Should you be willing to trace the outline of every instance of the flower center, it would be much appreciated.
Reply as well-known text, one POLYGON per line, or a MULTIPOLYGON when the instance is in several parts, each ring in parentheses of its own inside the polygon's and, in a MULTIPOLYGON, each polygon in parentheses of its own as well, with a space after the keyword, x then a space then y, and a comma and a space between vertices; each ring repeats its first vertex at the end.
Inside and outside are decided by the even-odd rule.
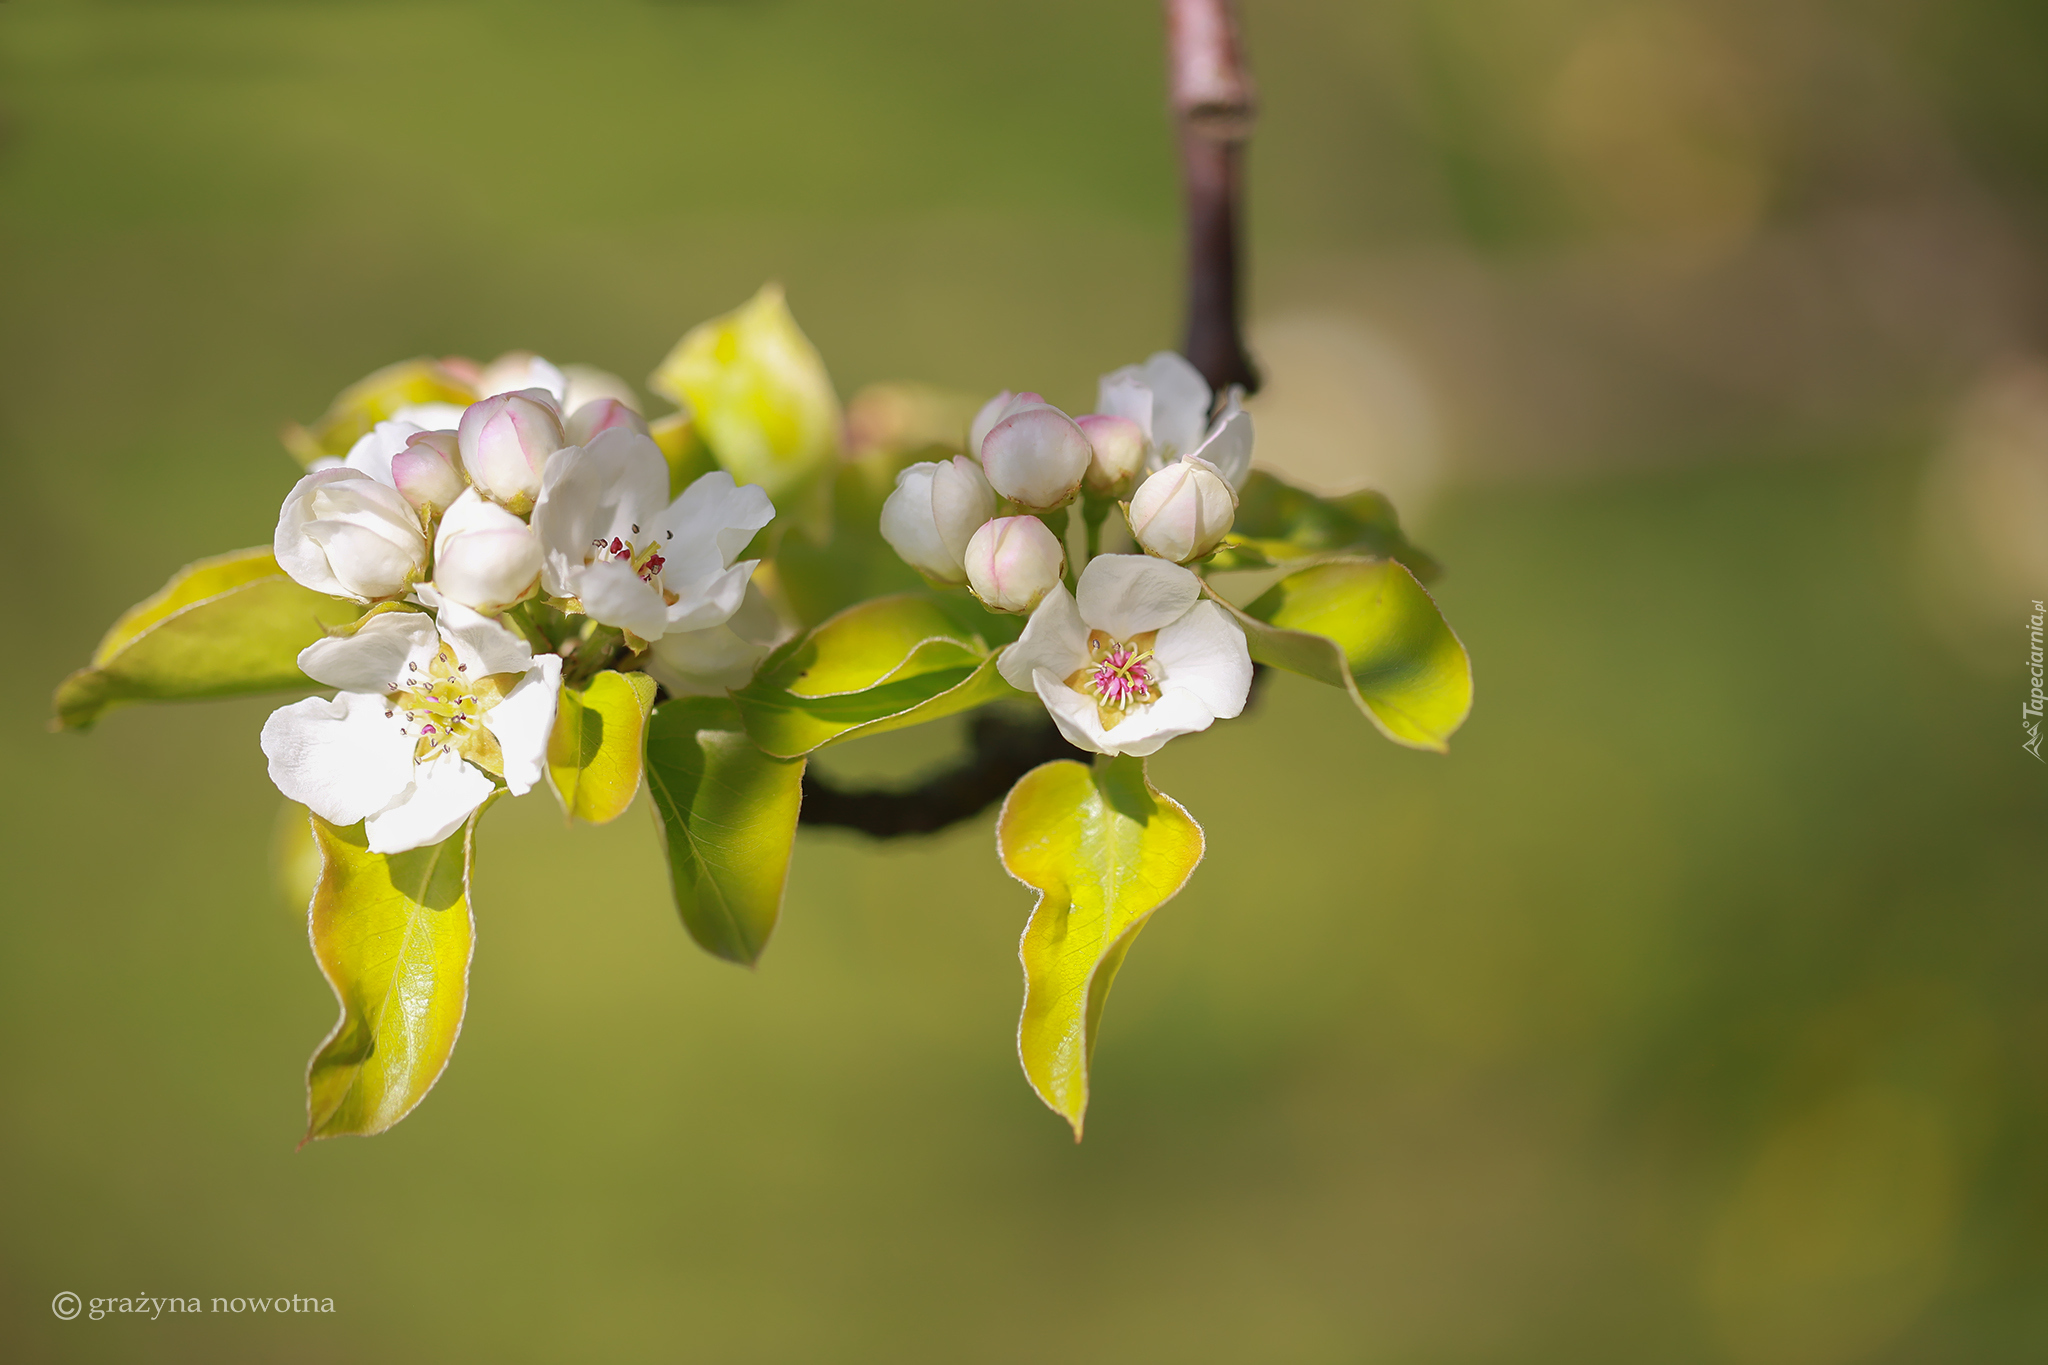
MULTIPOLYGON (((586 562, 628 562, 643 582, 653 583, 659 576, 665 563, 660 540, 651 540, 644 546, 638 546, 622 537, 614 536, 608 540, 600 538, 591 541, 591 554, 586 562)), ((632 532, 636 537, 639 533, 639 525, 633 525, 632 532)))
POLYGON ((1090 662, 1067 679, 1067 685, 1095 698, 1100 721, 1105 729, 1112 728, 1133 708, 1157 701, 1161 671, 1151 649, 1157 632, 1144 632, 1127 641, 1116 640, 1101 630, 1090 632, 1088 643, 1090 662))
POLYGON ((450 646, 444 642, 423 671, 416 662, 410 663, 402 684, 387 695, 386 717, 400 721, 401 733, 417 737, 414 762, 425 762, 448 750, 468 755, 488 733, 480 722, 487 704, 471 685, 466 666, 459 663, 450 646))

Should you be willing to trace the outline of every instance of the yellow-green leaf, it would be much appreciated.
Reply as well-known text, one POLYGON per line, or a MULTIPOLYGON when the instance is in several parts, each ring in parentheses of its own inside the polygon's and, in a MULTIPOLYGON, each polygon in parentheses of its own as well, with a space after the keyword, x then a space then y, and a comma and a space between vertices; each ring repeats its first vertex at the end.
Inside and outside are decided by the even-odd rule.
POLYGON ((346 1135, 372 1135, 390 1128, 418 1104, 443 1071, 462 1024, 474 932, 469 902, 469 871, 478 810, 459 832, 437 845, 389 856, 368 850, 362 824, 341 828, 310 816, 323 864, 309 915, 314 955, 341 1005, 341 1018, 308 1064, 309 1140, 346 1135))
POLYGON ((779 916, 799 812, 804 761, 772 758, 755 747, 741 727, 737 709, 725 698, 676 698, 657 708, 648 729, 646 755, 649 790, 664 833, 675 901, 688 933, 706 952, 750 966, 764 949, 779 916))
POLYGON ((995 671, 996 649, 1013 637, 1020 623, 987 615, 971 603, 937 595, 904 594, 863 603, 838 614, 768 657, 753 683, 733 694, 753 741, 770 754, 791 758, 835 742, 941 718, 1013 694, 995 671))
POLYGON ((1473 688, 1469 657, 1426 591, 1405 566, 1390 560, 1340 559, 1290 574, 1244 609, 1230 608, 1246 631, 1253 659, 1345 688, 1359 708, 1385 736, 1405 746, 1442 752, 1471 709, 1473 688))
POLYGON ((644 729, 657 692, 654 680, 643 672, 620 673, 607 670, 596 675, 584 689, 562 688, 548 748, 547 769, 550 783, 566 815, 599 825, 614 819, 629 807, 640 784, 644 729))
POLYGON ((324 415, 310 426, 290 425, 282 434, 288 451, 305 466, 324 456, 345 456, 351 445, 375 425, 405 406, 438 402, 466 406, 478 397, 471 387, 435 360, 422 357, 384 367, 343 390, 324 415))
POLYGON ((305 589, 281 572, 268 548, 256 548, 199 561, 180 570, 162 590, 122 615, 101 641, 89 666, 67 677, 54 696, 58 728, 85 728, 110 706, 125 701, 216 697, 312 685, 296 666, 296 655, 332 627, 352 622, 364 612, 362 606, 305 589))
POLYGON ((791 316, 779 286, 770 284, 732 313, 707 321, 687 333, 649 378, 650 388, 690 409, 696 431, 721 466, 742 483, 759 483, 778 504, 837 455, 842 425, 840 404, 819 354, 791 316))
POLYGON ((1208 569, 1260 568, 1338 553, 1394 559, 1407 565, 1420 582, 1430 582, 1442 573, 1436 560, 1407 541, 1391 503, 1377 492, 1362 491, 1329 500, 1290 485, 1264 470, 1253 470, 1240 491, 1239 505, 1225 546, 1206 563, 1208 569))
POLYGON ((1042 765, 1021 778, 1005 800, 997 825, 999 855, 1009 873, 1041 894, 1019 944, 1026 989, 1019 1029, 1019 1053, 1027 1077, 1042 1101, 1069 1121, 1079 1141, 1089 1096, 1089 1068, 1108 992, 1132 942, 1154 911, 1179 891, 1204 855, 1203 833, 1184 808, 1149 785, 1142 759, 1120 756, 1089 767, 1066 759, 1042 765))

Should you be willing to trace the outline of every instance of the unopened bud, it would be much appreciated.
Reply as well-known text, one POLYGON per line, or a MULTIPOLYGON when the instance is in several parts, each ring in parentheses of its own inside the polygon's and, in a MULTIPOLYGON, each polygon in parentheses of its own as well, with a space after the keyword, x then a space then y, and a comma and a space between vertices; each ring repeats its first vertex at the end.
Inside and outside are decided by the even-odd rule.
POLYGON ((495 613, 519 601, 534 587, 542 565, 542 545, 528 524, 501 506, 484 500, 472 487, 455 500, 442 519, 435 544, 434 586, 443 596, 479 612, 495 613))
POLYGON ((970 588, 983 603, 994 610, 1028 615, 1062 578, 1066 558, 1059 539, 1044 523, 1032 516, 1016 516, 989 521, 970 538, 965 554, 965 570, 970 588))
POLYGON ((1074 498, 1088 470, 1093 451, 1086 436, 1072 418, 1055 408, 1041 405, 1022 408, 994 424, 978 449, 986 475, 997 492, 1028 511, 1043 512, 1062 507, 1074 498))
POLYGON ((898 475, 896 487, 884 503, 880 520, 881 534, 905 561, 935 582, 957 585, 966 581, 964 557, 971 538, 994 514, 997 500, 979 465, 962 455, 946 461, 913 464, 898 475))
POLYGON ((464 491, 466 483, 461 471, 458 441, 455 431, 418 432, 390 461, 394 486, 422 516, 430 521, 445 512, 464 491))
POLYGON ((1143 466, 1146 450, 1145 432, 1134 420, 1114 415, 1090 414, 1077 418, 1076 422, 1089 442, 1092 454, 1085 481, 1090 491, 1104 495, 1116 495, 1126 491, 1143 466))
POLYGON ((284 502, 274 536, 273 553, 289 577, 315 591, 366 602, 395 598, 405 593, 424 573, 428 547, 415 512, 396 491, 357 470, 336 467, 310 473, 299 481, 284 502))
POLYGON ((1214 466, 1199 458, 1184 457, 1149 476, 1139 487, 1128 507, 1127 518, 1134 538, 1146 552, 1182 565, 1216 550, 1232 527, 1237 503, 1235 491, 1214 466))
POLYGON ((530 389, 487 398, 470 406, 463 414, 458 430, 460 457, 472 485, 487 497, 522 515, 530 510, 540 489, 543 468, 549 456, 568 444, 556 408, 545 390, 530 389))
POLYGON ((574 410, 564 425, 568 445, 584 446, 601 431, 623 427, 643 435, 649 434, 648 423, 620 398, 604 397, 587 402, 574 410))

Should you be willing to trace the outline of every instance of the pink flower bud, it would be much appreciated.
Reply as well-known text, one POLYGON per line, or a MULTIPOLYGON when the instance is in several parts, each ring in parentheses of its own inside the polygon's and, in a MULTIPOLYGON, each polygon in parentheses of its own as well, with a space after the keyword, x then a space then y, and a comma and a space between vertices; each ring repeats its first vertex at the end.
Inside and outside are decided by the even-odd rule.
POLYGON ((987 522, 969 540, 965 555, 965 568, 970 588, 983 603, 994 610, 1027 615, 1060 582, 1065 566, 1064 550, 1054 533, 1034 516, 1015 516, 987 522))
POLYGON ((461 459, 471 484, 485 496, 522 515, 530 510, 541 486, 542 471, 548 457, 568 444, 553 400, 545 390, 531 389, 489 397, 467 408, 457 429, 461 459))
POLYGON ((413 507, 429 520, 439 517, 464 491, 466 483, 461 471, 458 438, 452 430, 416 433, 404 448, 394 455, 391 462, 393 484, 413 507))
POLYGON ((1144 463, 1147 446, 1143 429, 1132 419, 1113 415, 1091 414, 1075 419, 1091 446, 1092 456, 1085 481, 1088 488, 1097 494, 1112 495, 1126 491, 1144 463))
POLYGON ((1074 498, 1087 472, 1093 453, 1087 437, 1069 416, 1050 406, 1033 406, 1017 410, 991 427, 979 450, 986 476, 997 492, 1026 510, 1043 513, 1063 506, 1074 498))
POLYGON ((643 435, 649 434, 649 425, 639 414, 618 398, 606 397, 586 402, 571 414, 565 424, 565 432, 569 445, 585 446, 601 431, 623 427, 643 435))
POLYGON ((1132 498, 1126 515, 1134 538, 1147 553, 1182 565, 1217 549, 1233 524, 1237 501, 1236 493, 1214 465, 1197 457, 1184 457, 1148 477, 1132 498))

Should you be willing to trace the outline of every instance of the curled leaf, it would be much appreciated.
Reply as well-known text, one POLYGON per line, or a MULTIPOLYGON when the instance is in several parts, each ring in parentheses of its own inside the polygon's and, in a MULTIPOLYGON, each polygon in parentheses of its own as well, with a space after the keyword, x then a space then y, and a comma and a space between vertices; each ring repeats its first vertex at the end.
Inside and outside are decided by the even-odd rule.
POLYGON ((1222 601, 1245 630, 1252 659, 1344 688, 1362 712, 1387 738, 1405 746, 1442 752, 1471 709, 1473 688, 1469 656, 1422 586, 1405 566, 1389 560, 1339 559, 1290 574, 1242 610, 1222 601))
POLYGON ((751 965, 761 955, 779 916, 801 802, 802 760, 790 761, 763 754, 742 731, 738 709, 726 699, 674 698, 657 709, 647 733, 646 759, 649 790, 665 836, 675 904, 689 934, 705 950, 726 960, 751 965))
POLYGON ((362 824, 342 828, 310 815, 322 866, 310 909, 310 935, 315 957, 341 1005, 341 1017, 308 1066, 308 1141, 344 1135, 369 1136, 389 1129, 414 1108, 443 1073, 463 1021, 474 928, 468 897, 474 831, 488 800, 453 836, 439 844, 389 856, 368 850, 362 824))
POLYGON ((1100 761, 1092 768, 1066 759, 1042 765, 1021 778, 1005 800, 997 825, 998 851, 1006 871, 1040 894, 1018 948, 1027 986, 1019 1027, 1019 1060, 1040 1099, 1069 1122, 1079 1141, 1089 1096, 1089 1068, 1107 995, 1130 946, 1153 912, 1180 890, 1204 854, 1203 832, 1184 808, 1149 785, 1143 760, 1126 756, 1100 761))
POLYGON ((333 628, 362 616, 362 606, 306 589, 282 573, 269 548, 256 548, 198 561, 180 570, 163 589, 122 615, 99 644, 88 667, 66 677, 54 696, 57 728, 80 729, 89 726, 110 706, 126 701, 207 698, 312 686, 296 664, 297 654, 333 628))
POLYGON ((630 806, 641 780, 644 731, 657 692, 654 680, 643 672, 620 673, 608 670, 597 674, 584 689, 562 687, 547 751, 547 775, 566 816, 599 825, 616 818, 630 806))

